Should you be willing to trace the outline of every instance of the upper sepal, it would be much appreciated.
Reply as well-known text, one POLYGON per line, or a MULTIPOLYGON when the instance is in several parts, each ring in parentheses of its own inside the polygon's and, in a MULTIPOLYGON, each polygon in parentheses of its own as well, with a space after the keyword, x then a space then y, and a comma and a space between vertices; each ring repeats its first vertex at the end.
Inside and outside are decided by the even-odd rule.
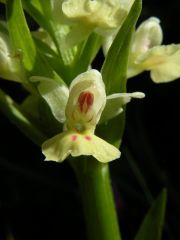
POLYGON ((151 17, 142 23, 140 25, 137 29, 132 40, 131 53, 132 54, 138 55, 143 53, 155 46, 157 46, 161 44, 163 39, 163 34, 162 29, 160 25, 160 21, 158 18, 154 17, 151 17))
POLYGON ((69 91, 67 87, 65 85, 61 84, 58 82, 56 80, 40 76, 34 76, 30 78, 31 83, 32 82, 37 83, 37 87, 40 94, 42 96, 49 106, 54 116, 59 122, 64 123, 66 118, 65 115, 65 109, 68 99, 69 95, 69 91))

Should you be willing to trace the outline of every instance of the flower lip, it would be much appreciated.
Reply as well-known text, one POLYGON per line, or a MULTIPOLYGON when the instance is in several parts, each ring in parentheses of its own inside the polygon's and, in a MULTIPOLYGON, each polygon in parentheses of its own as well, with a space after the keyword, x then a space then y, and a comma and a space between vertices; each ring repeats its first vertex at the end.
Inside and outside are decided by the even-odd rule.
POLYGON ((94 96, 91 92, 87 91, 84 91, 80 93, 78 100, 79 108, 81 113, 87 113, 93 104, 94 100, 94 96))

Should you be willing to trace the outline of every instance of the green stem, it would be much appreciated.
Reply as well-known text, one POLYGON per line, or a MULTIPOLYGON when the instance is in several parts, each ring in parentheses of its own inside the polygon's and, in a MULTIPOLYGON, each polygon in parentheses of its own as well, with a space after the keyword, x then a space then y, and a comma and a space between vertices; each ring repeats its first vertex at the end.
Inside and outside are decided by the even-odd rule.
POLYGON ((111 185, 109 173, 109 169, 108 164, 103 164, 92 158, 84 159, 84 158, 79 160, 73 164, 79 181, 82 197, 86 222, 88 237, 89 240, 121 240, 116 212, 114 202, 111 185))

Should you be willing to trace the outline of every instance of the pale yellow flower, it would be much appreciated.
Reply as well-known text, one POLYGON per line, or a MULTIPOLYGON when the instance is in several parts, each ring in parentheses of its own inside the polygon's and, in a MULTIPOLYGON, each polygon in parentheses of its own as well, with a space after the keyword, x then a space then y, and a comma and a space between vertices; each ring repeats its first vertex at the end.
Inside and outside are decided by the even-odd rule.
POLYGON ((152 17, 145 21, 139 26, 134 35, 130 52, 128 68, 127 76, 130 78, 144 71, 150 71, 151 79, 155 82, 159 83, 172 81, 180 77, 180 44, 161 45, 163 36, 161 26, 160 28, 160 23, 159 19, 152 17))
POLYGON ((64 15, 69 21, 70 24, 72 24, 72 29, 66 38, 66 46, 72 46, 87 38, 90 33, 94 31, 104 36, 106 36, 117 30, 121 26, 131 7, 134 1, 135 0, 76 0, 78 1, 70 0, 64 0, 62 4, 62 11, 64 15))
POLYGON ((70 155, 74 157, 82 155, 90 156, 91 155, 99 161, 102 162, 108 162, 120 157, 120 152, 117 148, 95 135, 95 131, 96 127, 99 122, 105 122, 116 116, 123 111, 122 106, 131 100, 132 97, 139 98, 145 97, 143 93, 129 93, 113 94, 107 97, 105 91, 105 86, 102 79, 101 73, 96 70, 92 69, 77 76, 72 82, 69 89, 65 86, 59 84, 51 79, 40 77, 35 77, 31 78, 31 81, 39 82, 38 90, 49 105, 55 118, 60 122, 64 124, 64 132, 59 134, 44 142, 42 146, 42 153, 46 156, 46 160, 51 160, 61 162, 70 155))

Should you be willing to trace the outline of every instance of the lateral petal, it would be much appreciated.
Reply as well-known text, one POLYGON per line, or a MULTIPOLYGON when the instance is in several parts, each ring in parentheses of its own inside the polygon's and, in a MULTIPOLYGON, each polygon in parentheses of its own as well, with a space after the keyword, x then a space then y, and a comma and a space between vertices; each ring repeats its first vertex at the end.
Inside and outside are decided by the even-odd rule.
POLYGON ((100 119, 100 123, 102 123, 111 119, 120 114, 123 110, 123 105, 124 105, 131 101, 132 98, 138 98, 140 99, 145 97, 145 94, 141 92, 134 92, 132 93, 118 93, 110 95, 107 98, 106 105, 103 111, 100 119))

